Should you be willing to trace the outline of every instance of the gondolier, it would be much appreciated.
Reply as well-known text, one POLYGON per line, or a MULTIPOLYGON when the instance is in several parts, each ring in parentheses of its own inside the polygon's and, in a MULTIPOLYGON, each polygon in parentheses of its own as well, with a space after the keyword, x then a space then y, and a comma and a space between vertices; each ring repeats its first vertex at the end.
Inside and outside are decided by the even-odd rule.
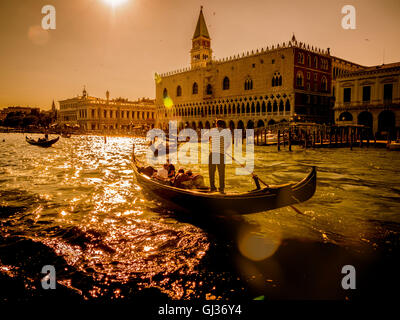
MULTIPOLYGON (((210 146, 209 163, 209 172, 210 188, 211 192, 215 192, 217 189, 215 185, 215 173, 218 168, 219 182, 219 192, 224 194, 225 184, 225 153, 227 149, 231 144, 230 134, 224 134, 223 130, 224 128, 224 121, 220 120, 216 120, 216 129, 210 130, 210 138, 211 142, 210 146)), ((224 132, 228 133, 229 131, 224 132)))

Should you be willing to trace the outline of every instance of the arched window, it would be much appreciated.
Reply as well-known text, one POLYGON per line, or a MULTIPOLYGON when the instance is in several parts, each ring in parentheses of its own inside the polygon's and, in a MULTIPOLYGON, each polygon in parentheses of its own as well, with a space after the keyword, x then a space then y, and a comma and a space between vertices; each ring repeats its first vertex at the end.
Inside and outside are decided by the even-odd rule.
POLYGON ((302 53, 298 53, 298 63, 303 64, 304 64, 304 54, 302 53))
POLYGON ((303 87, 304 80, 303 82, 304 77, 303 74, 300 70, 298 73, 297 71, 296 79, 296 83, 298 87, 303 87))
POLYGON ((282 100, 280 100, 279 107, 279 112, 283 112, 284 110, 284 104, 282 100))
POLYGON ((198 84, 195 82, 194 81, 192 88, 192 94, 198 94, 198 84))
POLYGON ((318 68, 318 58, 316 57, 314 57, 314 67, 317 68, 318 68))
POLYGON ((178 85, 176 93, 176 96, 181 96, 182 94, 182 89, 180 85, 178 85))
POLYGON ((252 79, 247 79, 245 82, 245 90, 252 90, 253 88, 253 83, 252 79))
POLYGON ((273 112, 277 112, 278 110, 278 106, 276 101, 274 101, 273 106, 273 112))
POLYGON ((212 93, 212 88, 211 84, 208 84, 206 88, 206 93, 207 95, 211 95, 213 92, 212 93))
POLYGON ((327 91, 327 79, 324 75, 321 79, 321 88, 323 91, 327 91))
POLYGON ((285 106, 285 110, 286 112, 290 112, 290 102, 291 101, 287 100, 285 106))
POLYGON ((282 77, 279 72, 277 74, 275 73, 272 80, 272 85, 273 87, 278 86, 282 86, 282 77))
POLYGON ((270 113, 272 112, 272 105, 270 101, 269 101, 267 105, 267 112, 270 113))
POLYGON ((223 90, 228 90, 230 86, 230 82, 228 77, 225 77, 223 80, 223 90))
POLYGON ((311 57, 309 54, 307 57, 307 64, 310 68, 311 66, 311 57))
POLYGON ((163 93, 163 98, 166 98, 168 96, 168 92, 166 88, 164 88, 163 93))

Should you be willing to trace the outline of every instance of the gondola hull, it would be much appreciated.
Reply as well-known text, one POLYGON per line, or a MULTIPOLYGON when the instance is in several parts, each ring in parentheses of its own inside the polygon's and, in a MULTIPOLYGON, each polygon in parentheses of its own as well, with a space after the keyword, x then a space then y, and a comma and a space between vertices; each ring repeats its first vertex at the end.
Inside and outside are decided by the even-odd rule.
POLYGON ((164 206, 181 212, 208 214, 222 214, 220 215, 238 214, 242 215, 271 210, 303 202, 309 199, 314 195, 316 188, 316 169, 314 166, 308 176, 298 183, 287 184, 267 187, 262 189, 243 193, 222 194, 214 192, 207 192, 176 188, 156 181, 139 172, 137 164, 134 163, 133 168, 138 184, 149 194, 152 199, 156 198, 162 202, 164 206))
POLYGON ((26 136, 26 140, 29 144, 37 146, 44 147, 46 148, 51 146, 56 143, 59 139, 59 137, 56 138, 51 140, 41 141, 34 140, 27 137, 26 136))

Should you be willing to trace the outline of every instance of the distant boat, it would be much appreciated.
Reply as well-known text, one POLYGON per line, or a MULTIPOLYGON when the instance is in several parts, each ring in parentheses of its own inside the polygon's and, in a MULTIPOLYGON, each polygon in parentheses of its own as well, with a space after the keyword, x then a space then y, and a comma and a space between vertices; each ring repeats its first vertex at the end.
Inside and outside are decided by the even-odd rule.
POLYGON ((266 143, 269 144, 277 144, 278 142, 278 135, 276 134, 271 133, 267 133, 266 136, 266 143))
POLYGON ((29 144, 38 146, 43 147, 49 147, 56 143, 59 139, 59 137, 58 137, 54 139, 49 140, 41 139, 36 140, 26 137, 26 140, 29 144))
POLYGON ((61 137, 66 138, 70 138, 71 136, 71 134, 69 133, 63 133, 62 132, 61 137))
POLYGON ((391 143, 387 145, 388 150, 393 151, 400 151, 400 140, 399 140, 395 142, 391 142, 391 143))

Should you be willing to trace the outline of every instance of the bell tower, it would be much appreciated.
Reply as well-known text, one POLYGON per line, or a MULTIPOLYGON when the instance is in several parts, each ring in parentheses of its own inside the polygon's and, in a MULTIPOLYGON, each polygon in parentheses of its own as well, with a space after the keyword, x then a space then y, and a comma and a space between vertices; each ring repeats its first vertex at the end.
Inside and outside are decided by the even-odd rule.
POLYGON ((191 54, 191 68, 205 67, 207 63, 211 61, 212 58, 211 41, 205 21, 202 9, 203 9, 202 5, 201 8, 197 24, 192 40, 192 48, 190 52, 191 54))

